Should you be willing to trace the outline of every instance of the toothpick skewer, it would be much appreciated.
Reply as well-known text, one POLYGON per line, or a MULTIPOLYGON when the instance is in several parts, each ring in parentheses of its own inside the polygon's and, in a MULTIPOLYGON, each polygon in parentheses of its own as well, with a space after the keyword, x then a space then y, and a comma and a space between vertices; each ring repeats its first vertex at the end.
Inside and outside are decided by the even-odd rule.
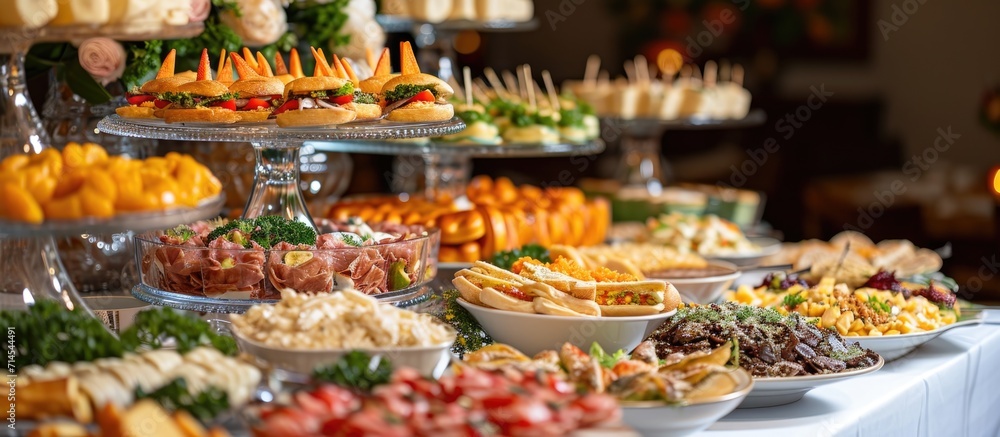
POLYGON ((714 87, 716 84, 718 72, 718 67, 714 60, 710 60, 705 63, 704 76, 704 83, 706 87, 714 87))
POLYGON ((510 95, 507 91, 500 79, 492 68, 488 67, 484 69, 484 73, 492 88, 497 95, 501 98, 505 100, 510 100, 510 95))
POLYGON ((624 64, 625 73, 629 84, 634 84, 637 82, 636 75, 636 70, 635 66, 634 61, 630 60, 626 60, 624 64))
POLYGON ((466 104, 471 108, 473 104, 472 85, 471 73, 471 69, 467 66, 463 68, 463 76, 465 88, 465 96, 466 104))
POLYGON ((520 86, 518 82, 517 78, 514 74, 507 70, 506 70, 501 73, 503 80, 506 85, 509 94, 519 96, 523 101, 524 97, 523 93, 520 93, 520 86))
POLYGON ((489 97, 485 101, 491 100, 494 98, 499 98, 499 94, 497 94, 495 90, 492 90, 490 86, 481 78, 478 77, 473 80, 473 84, 477 91, 489 97))
POLYGON ((640 84, 644 85, 648 85, 649 81, 649 75, 648 64, 646 58, 640 54, 635 57, 634 62, 633 62, 637 80, 640 84))
POLYGON ((491 100, 491 98, 489 94, 486 90, 485 82, 478 78, 472 82, 472 92, 475 97, 476 98, 484 102, 487 102, 491 100))
POLYGON ((735 64, 732 68, 732 77, 731 81, 739 86, 743 86, 744 78, 744 70, 741 64, 735 64))
POLYGON ((596 87, 597 83, 597 77, 599 72, 601 61, 600 56, 593 54, 588 57, 584 77, 584 82, 587 87, 596 87))
POLYGON ((547 93, 552 106, 553 110, 557 111, 561 111, 561 106, 557 95, 555 89, 549 70, 543 70, 542 73, 543 81, 546 87, 547 93))

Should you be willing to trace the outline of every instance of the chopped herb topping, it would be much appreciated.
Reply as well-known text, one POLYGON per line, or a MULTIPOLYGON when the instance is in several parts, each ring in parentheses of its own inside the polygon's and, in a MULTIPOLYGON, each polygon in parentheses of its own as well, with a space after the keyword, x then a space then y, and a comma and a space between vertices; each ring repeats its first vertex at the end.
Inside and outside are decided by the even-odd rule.
POLYGON ((358 90, 354 90, 354 102, 361 104, 377 104, 378 100, 376 94, 372 93, 368 93, 358 90))
POLYGON ((236 98, 236 94, 232 93, 227 93, 214 97, 197 96, 187 92, 173 93, 175 92, 168 92, 156 96, 162 100, 168 101, 177 106, 183 108, 194 108, 206 106, 216 102, 231 100, 236 98))
POLYGON ((392 102, 408 99, 425 90, 430 91, 436 98, 438 95, 436 90, 433 85, 402 84, 397 86, 395 89, 387 91, 384 96, 386 101, 391 103, 392 102))

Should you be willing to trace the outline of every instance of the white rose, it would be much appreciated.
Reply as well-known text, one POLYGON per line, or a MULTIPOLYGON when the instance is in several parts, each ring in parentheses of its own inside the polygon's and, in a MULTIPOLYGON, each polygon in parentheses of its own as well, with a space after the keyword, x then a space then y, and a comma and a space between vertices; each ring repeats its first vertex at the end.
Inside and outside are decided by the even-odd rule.
POLYGON ((352 15, 340 30, 340 33, 350 35, 350 39, 348 43, 344 45, 335 47, 335 51, 342 56, 354 59, 366 59, 366 47, 376 53, 380 52, 386 41, 386 36, 382 27, 372 18, 367 18, 352 15))
POLYGON ((278 0, 236 0, 243 16, 237 17, 230 11, 223 12, 220 17, 223 23, 232 28, 235 33, 241 37, 247 46, 263 46, 276 42, 287 30, 287 17, 278 0))
POLYGON ((206 20, 211 10, 211 0, 190 0, 191 4, 189 14, 190 22, 202 22, 206 20))
POLYGON ((79 64, 93 77, 104 86, 120 78, 125 68, 126 52, 120 43, 108 38, 98 37, 84 40, 80 45, 78 51, 79 64))

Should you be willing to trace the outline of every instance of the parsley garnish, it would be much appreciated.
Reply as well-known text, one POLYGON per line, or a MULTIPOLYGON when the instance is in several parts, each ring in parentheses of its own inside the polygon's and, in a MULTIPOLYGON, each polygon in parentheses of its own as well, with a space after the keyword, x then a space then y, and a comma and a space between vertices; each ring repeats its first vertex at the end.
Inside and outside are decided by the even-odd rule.
POLYGON ((425 90, 430 91, 437 98, 437 92, 433 85, 402 84, 397 86, 395 89, 387 91, 384 96, 386 101, 391 103, 392 102, 408 99, 425 90))
POLYGON ((806 301, 807 300, 802 294, 804 293, 800 291, 800 292, 789 294, 784 297, 783 301, 783 305, 784 305, 790 308, 793 308, 806 301))
POLYGON ((378 100, 376 95, 372 93, 368 93, 358 90, 354 90, 354 102, 361 104, 377 104, 378 100))
POLYGON ((882 301, 878 299, 875 295, 870 295, 868 301, 868 305, 878 312, 887 314, 891 312, 891 305, 886 301, 882 301))

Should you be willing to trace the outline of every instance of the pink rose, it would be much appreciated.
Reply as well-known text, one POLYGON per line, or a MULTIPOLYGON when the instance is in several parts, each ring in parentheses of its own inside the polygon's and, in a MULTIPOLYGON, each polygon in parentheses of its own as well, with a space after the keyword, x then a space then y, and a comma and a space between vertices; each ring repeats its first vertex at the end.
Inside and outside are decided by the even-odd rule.
POLYGON ((202 22, 206 20, 211 10, 211 0, 191 0, 190 19, 191 22, 202 22))
POLYGON ((80 66, 104 86, 120 78, 125 68, 126 53, 122 45, 112 39, 101 37, 85 39, 79 46, 78 55, 80 66))

